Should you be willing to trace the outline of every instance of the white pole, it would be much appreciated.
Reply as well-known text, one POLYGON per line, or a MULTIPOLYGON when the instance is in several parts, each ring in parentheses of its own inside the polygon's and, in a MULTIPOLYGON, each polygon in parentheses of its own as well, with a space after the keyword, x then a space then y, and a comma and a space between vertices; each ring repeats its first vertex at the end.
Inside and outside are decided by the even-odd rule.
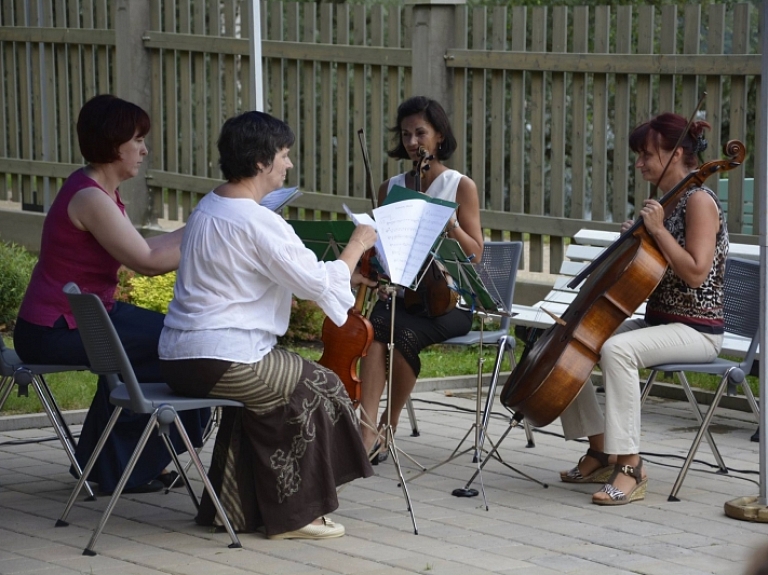
POLYGON ((760 393, 760 430, 759 469, 760 473, 759 500, 760 505, 766 505, 766 481, 768 465, 768 418, 766 397, 768 377, 768 356, 766 347, 768 323, 766 319, 768 315, 768 282, 766 278, 768 248, 768 168, 768 108, 768 0, 763 0, 761 8, 760 26, 761 36, 761 83, 759 118, 756 135, 755 170, 756 193, 759 200, 759 233, 761 284, 760 311, 760 367, 759 371, 760 393))
POLYGON ((249 40, 249 51, 251 67, 250 82, 250 104, 252 110, 263 111, 263 87, 261 37, 261 29, 260 4, 259 0, 249 0, 248 7, 249 28, 251 32, 249 40))

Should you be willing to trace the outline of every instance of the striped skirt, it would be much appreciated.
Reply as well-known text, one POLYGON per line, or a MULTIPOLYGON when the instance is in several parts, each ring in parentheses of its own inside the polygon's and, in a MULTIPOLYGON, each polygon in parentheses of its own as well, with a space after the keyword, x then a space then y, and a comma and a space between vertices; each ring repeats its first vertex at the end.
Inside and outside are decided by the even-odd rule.
MULTIPOLYGON (((355 479, 373 475, 361 440, 357 418, 343 384, 333 372, 282 348, 275 348, 257 364, 232 364, 209 393, 211 397, 235 399, 244 403, 245 409, 225 408, 216 439, 209 476, 235 529, 241 532, 255 531, 263 526, 268 536, 298 529, 338 508, 337 487, 355 479)), ((208 497, 204 496, 196 522, 205 525, 217 524, 215 510, 208 497)))

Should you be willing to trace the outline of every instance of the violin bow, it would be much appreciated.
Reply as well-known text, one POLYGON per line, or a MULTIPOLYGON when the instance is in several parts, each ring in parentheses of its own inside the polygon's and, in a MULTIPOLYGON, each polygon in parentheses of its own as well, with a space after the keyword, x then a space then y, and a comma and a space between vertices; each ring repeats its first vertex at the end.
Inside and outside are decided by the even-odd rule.
POLYGON ((656 198, 658 187, 658 183, 662 181, 669 167, 674 156, 674 153, 681 144, 683 139, 687 134, 697 114, 701 108, 707 96, 707 92, 705 90, 701 96, 686 125, 679 137, 673 148, 672 154, 668 160, 657 183, 653 184, 651 188, 650 197, 652 199, 656 198))
POLYGON ((366 172, 366 187, 371 199, 373 209, 376 209, 377 205, 377 200, 376 195, 374 192, 374 184, 367 150, 366 137, 364 128, 360 128, 357 133, 361 148, 363 157, 363 160, 366 172))

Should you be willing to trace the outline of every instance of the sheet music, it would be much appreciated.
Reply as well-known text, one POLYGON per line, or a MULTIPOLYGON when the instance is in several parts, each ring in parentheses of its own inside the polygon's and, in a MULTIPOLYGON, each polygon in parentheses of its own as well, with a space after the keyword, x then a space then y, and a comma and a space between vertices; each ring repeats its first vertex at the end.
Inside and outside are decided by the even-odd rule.
POLYGON ((404 286, 410 286, 414 281, 422 265, 427 258, 435 242, 444 229, 455 208, 419 199, 401 201, 379 207, 372 211, 376 222, 366 214, 349 214, 355 224, 373 222, 378 233, 377 248, 377 257, 393 283, 404 286))
POLYGON ((284 207, 294 199, 302 195, 297 186, 296 187, 282 188, 273 191, 268 194, 261 200, 260 205, 276 212, 280 211, 284 207))

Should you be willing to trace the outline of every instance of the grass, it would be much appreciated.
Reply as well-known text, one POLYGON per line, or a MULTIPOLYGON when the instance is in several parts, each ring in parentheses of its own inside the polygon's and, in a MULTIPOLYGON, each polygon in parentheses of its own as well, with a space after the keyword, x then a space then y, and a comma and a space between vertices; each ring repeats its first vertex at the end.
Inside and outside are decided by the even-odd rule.
MULTIPOLYGON (((421 352, 422 370, 419 378, 434 378, 477 373, 478 359, 478 349, 450 346, 433 346, 421 352)), ((97 377, 89 372, 67 372, 48 375, 46 378, 62 410, 83 409, 88 407, 95 392, 97 377)), ((0 415, 9 415, 42 412, 42 408, 39 401, 35 396, 34 388, 29 387, 29 397, 18 397, 14 389, 3 408, 0 415)), ((707 390, 714 391, 720 378, 692 373, 687 375, 692 386, 707 390)), ((322 351, 317 345, 307 346, 295 345, 288 347, 306 358, 316 360, 320 358, 322 351)), ((490 373, 494 365, 496 350, 494 346, 483 346, 483 372, 490 373)), ((757 377, 748 376, 748 380, 755 396, 759 395, 759 386, 757 377)), ((523 347, 522 342, 518 342, 516 353, 518 359, 523 347)), ((4 335, 5 344, 12 348, 12 341, 4 335)), ((657 381, 672 382, 671 378, 659 377, 657 381)), ((509 370, 509 363, 505 360, 502 370, 509 370)), ((641 377, 647 377, 647 371, 641 373, 641 377)))

